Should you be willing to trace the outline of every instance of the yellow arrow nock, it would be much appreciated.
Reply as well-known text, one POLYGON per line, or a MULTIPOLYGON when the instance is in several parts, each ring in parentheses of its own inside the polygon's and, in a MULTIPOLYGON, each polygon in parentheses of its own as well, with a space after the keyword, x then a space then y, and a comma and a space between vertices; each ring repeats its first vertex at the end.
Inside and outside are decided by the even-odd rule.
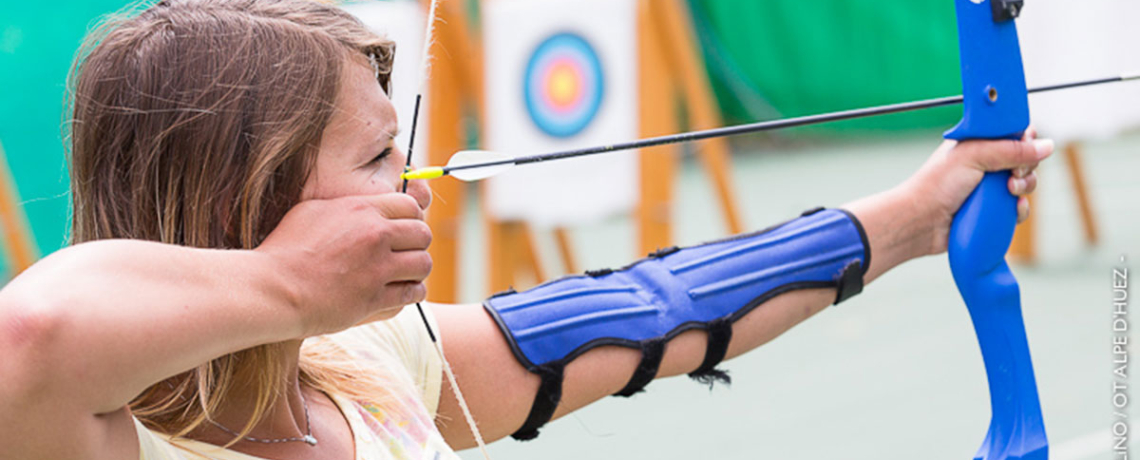
POLYGON ((406 180, 433 179, 441 177, 444 175, 444 171, 442 167, 429 167, 413 170, 408 170, 401 175, 401 179, 406 180))

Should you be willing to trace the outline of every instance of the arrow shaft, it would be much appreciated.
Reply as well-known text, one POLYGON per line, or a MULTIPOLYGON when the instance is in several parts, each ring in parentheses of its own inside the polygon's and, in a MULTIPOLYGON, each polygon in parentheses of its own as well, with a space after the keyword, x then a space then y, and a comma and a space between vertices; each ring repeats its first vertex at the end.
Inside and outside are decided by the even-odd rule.
MULTIPOLYGON (((654 137, 620 143, 486 162, 444 167, 442 171, 445 175, 453 171, 489 167, 512 164, 518 165, 544 162, 584 156, 687 142, 752 133, 812 125, 954 105, 962 103, 964 97, 959 95, 924 100, 784 119, 761 122, 654 137)), ((1040 93, 1140 79, 1140 73, 1044 86, 1030 89, 1028 93, 1040 93)))

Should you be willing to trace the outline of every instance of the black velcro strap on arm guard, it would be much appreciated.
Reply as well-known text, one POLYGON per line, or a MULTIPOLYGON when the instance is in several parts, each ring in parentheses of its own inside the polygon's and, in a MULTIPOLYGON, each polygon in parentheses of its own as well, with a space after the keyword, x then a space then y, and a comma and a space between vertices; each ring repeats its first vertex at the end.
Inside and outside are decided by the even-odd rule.
POLYGON ((846 211, 819 209, 767 230, 691 247, 665 249, 622 269, 594 271, 585 276, 566 277, 521 293, 509 291, 486 300, 484 305, 506 337, 515 356, 525 368, 543 378, 527 421, 511 436, 523 440, 535 438, 540 427, 551 419, 561 398, 564 366, 580 355, 598 346, 615 345, 642 350, 642 360, 628 383, 617 395, 630 397, 655 378, 668 341, 686 330, 699 329, 708 331, 708 345, 703 363, 690 376, 706 383, 727 379, 727 375, 714 367, 725 357, 732 335, 732 324, 766 300, 792 290, 814 288, 837 288, 836 304, 860 292, 871 257, 866 235, 859 221, 846 211))

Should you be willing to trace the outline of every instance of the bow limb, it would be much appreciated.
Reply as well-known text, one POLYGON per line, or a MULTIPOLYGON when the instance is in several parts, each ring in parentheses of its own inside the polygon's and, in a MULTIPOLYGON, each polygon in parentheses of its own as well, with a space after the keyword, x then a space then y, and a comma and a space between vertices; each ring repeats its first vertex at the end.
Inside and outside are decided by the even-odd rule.
MULTIPOLYGON (((988 460, 1021 459, 1047 459, 1048 446, 1020 304, 1019 287, 1004 258, 1011 242, 1017 218, 1016 199, 1007 189, 1010 171, 988 173, 956 214, 950 231, 948 252, 952 274, 971 315, 987 371, 992 411, 991 423, 986 438, 974 458, 988 460)), ((1021 0, 955 0, 957 9, 965 113, 960 124, 946 134, 946 138, 961 141, 973 139, 1020 139, 1029 123, 1027 90, 1014 17, 1020 12, 1021 0)))

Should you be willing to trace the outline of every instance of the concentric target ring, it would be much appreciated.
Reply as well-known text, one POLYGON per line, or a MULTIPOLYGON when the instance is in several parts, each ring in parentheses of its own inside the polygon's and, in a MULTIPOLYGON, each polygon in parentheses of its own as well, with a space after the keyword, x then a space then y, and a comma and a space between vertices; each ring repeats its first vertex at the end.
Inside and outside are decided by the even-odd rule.
POLYGON ((553 137, 564 138, 573 136, 581 132, 596 118, 602 102, 605 89, 601 63, 594 48, 580 35, 564 32, 550 36, 538 45, 532 54, 526 67, 523 84, 525 101, 530 118, 541 131, 553 137))

